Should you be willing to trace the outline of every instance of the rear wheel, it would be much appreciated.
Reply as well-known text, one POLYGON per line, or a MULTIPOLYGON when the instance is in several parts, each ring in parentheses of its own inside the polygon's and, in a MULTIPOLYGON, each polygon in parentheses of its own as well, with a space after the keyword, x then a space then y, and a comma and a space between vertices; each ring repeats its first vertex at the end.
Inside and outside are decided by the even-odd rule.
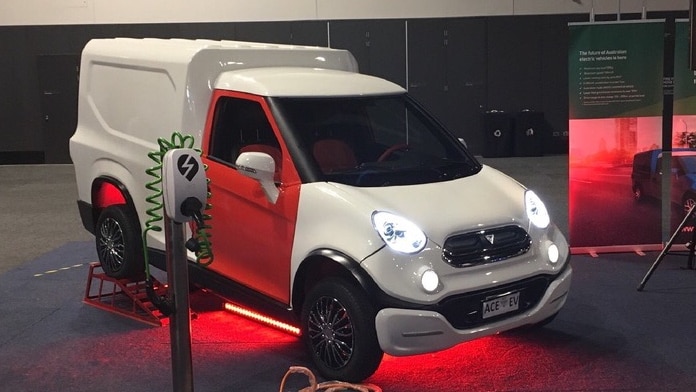
POLYGON ((100 263, 104 271, 108 276, 119 279, 134 277, 140 275, 144 272, 144 261, 141 234, 136 214, 125 205, 113 205, 104 209, 99 216, 95 230, 96 247, 100 263))
POLYGON ((360 382, 374 373, 380 364, 383 354, 377 340, 375 325, 375 310, 361 289, 342 279, 332 278, 321 282, 312 289, 303 305, 301 317, 303 329, 303 338, 313 360, 320 373, 326 378, 351 382, 360 382))
POLYGON ((696 206, 696 195, 693 193, 689 192, 684 195, 682 202, 683 204, 684 214, 688 214, 691 209, 695 204, 696 206))

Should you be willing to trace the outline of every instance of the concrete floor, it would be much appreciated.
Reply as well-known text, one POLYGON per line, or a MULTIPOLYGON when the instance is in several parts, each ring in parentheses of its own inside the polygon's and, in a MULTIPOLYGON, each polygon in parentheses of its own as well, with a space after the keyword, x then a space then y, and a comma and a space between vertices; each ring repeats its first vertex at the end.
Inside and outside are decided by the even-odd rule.
POLYGON ((0 217, 0 238, 3 238, 3 256, 0 260, 0 274, 41 255, 70 241, 83 241, 93 238, 82 226, 76 206, 77 194, 73 165, 13 165, 9 166, 0 166, 0 205, 5 207, 0 217))

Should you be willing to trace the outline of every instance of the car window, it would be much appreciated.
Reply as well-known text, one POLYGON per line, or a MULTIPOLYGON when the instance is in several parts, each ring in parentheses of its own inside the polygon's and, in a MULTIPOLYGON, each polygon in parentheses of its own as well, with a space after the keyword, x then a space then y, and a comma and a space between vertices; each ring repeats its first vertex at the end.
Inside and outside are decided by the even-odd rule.
POLYGON ((481 166, 458 140, 405 95, 388 95, 384 96, 297 98, 274 98, 273 102, 287 128, 283 132, 291 133, 306 161, 313 163, 322 180, 365 187, 416 184, 450 180, 476 174, 481 166))
POLYGON ((685 173, 691 174, 696 173, 696 155, 687 155, 679 157, 679 161, 673 163, 679 170, 679 174, 687 174, 685 173))
POLYGON ((276 167, 276 173, 280 172, 282 161, 282 155, 278 141, 266 116, 259 102, 235 97, 220 97, 216 103, 213 121, 211 142, 209 156, 219 161, 233 165, 240 153, 253 151, 267 153, 274 159, 276 167))

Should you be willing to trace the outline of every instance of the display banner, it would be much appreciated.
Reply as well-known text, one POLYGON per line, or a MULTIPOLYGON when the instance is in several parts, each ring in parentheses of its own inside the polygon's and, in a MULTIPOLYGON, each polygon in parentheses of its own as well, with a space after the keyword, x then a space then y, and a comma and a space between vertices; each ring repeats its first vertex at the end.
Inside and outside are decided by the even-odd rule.
POLYGON ((574 253, 589 253, 601 251, 650 250, 661 244, 661 214, 659 170, 657 159, 661 151, 662 138, 664 21, 634 21, 630 22, 586 23, 569 25, 569 228, 570 245, 574 253))
MULTIPOLYGON (((674 84, 673 109, 673 140, 671 190, 672 211, 671 216, 671 232, 678 228, 690 206, 696 202, 696 76, 690 68, 689 59, 690 41, 688 20, 676 22, 675 31, 674 84)), ((686 225, 682 228, 678 238, 678 243, 685 243, 691 240, 694 227, 693 221, 687 221, 686 225)))

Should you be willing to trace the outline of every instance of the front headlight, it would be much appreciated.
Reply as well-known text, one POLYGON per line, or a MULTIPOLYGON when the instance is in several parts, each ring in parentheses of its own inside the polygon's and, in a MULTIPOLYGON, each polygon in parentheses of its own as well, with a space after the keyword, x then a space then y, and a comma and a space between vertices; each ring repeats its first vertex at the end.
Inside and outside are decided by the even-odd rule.
POLYGON ((377 211, 372 214, 372 220, 373 226, 379 235, 390 248, 398 252, 410 254, 416 253, 420 251, 425 247, 427 238, 423 232, 413 223, 406 219, 388 212, 377 211))
POLYGON ((543 229, 547 227, 550 223, 550 217, 546 208, 544 204, 538 196, 531 190, 527 190, 525 194, 525 206, 527 215, 531 222, 537 227, 543 229))

